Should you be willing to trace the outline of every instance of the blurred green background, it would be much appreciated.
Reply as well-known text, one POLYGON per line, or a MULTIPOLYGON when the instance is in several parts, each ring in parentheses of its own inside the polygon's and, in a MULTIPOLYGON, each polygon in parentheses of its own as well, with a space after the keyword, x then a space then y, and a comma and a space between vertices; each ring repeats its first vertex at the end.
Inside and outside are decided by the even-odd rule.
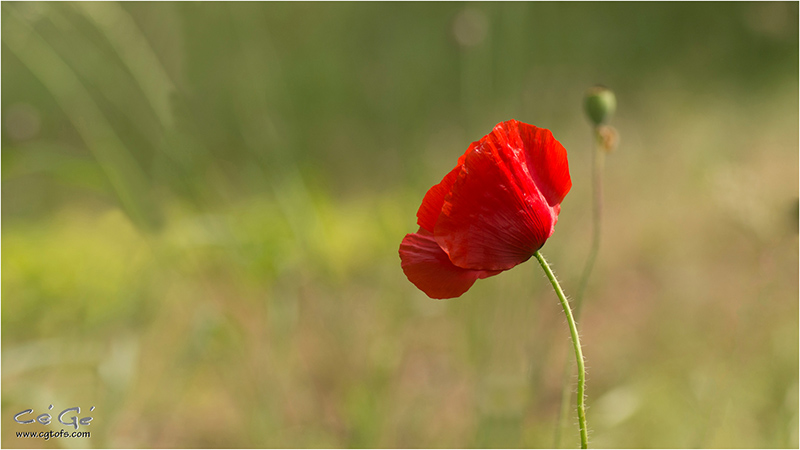
MULTIPOLYGON (((404 234, 416 230, 415 213, 426 190, 450 170, 469 144, 489 132, 496 123, 513 118, 550 129, 568 150, 574 187, 564 202, 556 232, 543 248, 568 294, 574 292, 590 245, 590 130, 581 108, 584 90, 601 82, 617 93, 620 146, 606 161, 604 239, 580 324, 588 366, 588 418, 594 447, 798 447, 798 3, 16 3, 2 2, 2 446, 11 447, 552 447, 569 338, 558 300, 535 262, 482 281, 459 299, 434 302, 405 280, 396 251, 404 234), (12 416, 30 407, 38 413, 95 406, 89 439, 17 439, 16 431, 59 430, 55 425, 17 425, 12 416)), ((578 444, 574 413, 563 445, 578 444)))

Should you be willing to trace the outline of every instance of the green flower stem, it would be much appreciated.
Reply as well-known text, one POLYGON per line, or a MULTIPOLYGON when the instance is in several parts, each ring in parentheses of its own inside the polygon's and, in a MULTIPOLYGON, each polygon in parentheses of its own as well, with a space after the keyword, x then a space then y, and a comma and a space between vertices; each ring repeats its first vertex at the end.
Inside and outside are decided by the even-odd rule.
POLYGON ((547 262, 538 251, 533 254, 537 259, 545 272, 552 285, 564 311, 569 327, 576 359, 578 374, 577 399, 577 409, 581 442, 581 448, 584 449, 588 448, 588 436, 586 424, 585 409, 585 366, 577 326, 568 301, 559 283, 547 262))

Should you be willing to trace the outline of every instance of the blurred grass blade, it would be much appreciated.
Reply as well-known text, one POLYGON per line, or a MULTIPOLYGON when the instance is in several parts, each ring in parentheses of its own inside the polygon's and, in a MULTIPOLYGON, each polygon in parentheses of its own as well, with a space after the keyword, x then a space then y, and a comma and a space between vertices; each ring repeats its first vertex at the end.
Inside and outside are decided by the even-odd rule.
POLYGON ((109 185, 107 178, 96 162, 91 157, 76 156, 72 148, 55 141, 38 141, 27 145, 21 146, 6 145, 2 149, 16 156, 12 161, 4 161, 2 168, 2 178, 6 180, 25 177, 34 174, 45 174, 65 184, 84 188, 106 196, 114 195, 112 189, 109 185))
POLYGON ((80 2, 71 4, 91 20, 104 34, 140 87, 163 127, 169 129, 172 125, 172 117, 169 100, 171 94, 175 89, 173 82, 153 49, 130 15, 119 4, 110 2, 80 2))
POLYGON ((94 101, 77 75, 44 38, 17 12, 15 7, 3 5, 4 18, 3 25, 3 43, 42 83, 53 96, 94 156, 108 178, 123 208, 139 227, 152 231, 159 226, 160 216, 157 206, 149 196, 149 188, 145 175, 125 144, 119 137, 100 108, 94 101))

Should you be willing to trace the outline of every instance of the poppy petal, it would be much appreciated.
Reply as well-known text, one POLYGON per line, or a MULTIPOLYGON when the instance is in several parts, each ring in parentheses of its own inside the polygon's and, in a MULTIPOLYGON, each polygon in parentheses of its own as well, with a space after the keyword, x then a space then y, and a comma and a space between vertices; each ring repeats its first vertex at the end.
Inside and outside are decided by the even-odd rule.
POLYGON ((432 298, 440 299, 458 297, 468 290, 476 280, 496 275, 502 271, 490 271, 465 269, 455 266, 436 242, 432 234, 421 228, 418 233, 407 234, 400 245, 399 253, 401 258, 401 266, 408 279, 418 288, 432 298))
POLYGON ((445 197, 450 191, 463 165, 466 156, 474 147, 478 142, 471 144, 466 153, 460 157, 455 168, 446 175, 439 184, 435 185, 428 190, 417 213, 418 220, 417 222, 420 227, 432 233, 434 231, 435 225, 443 206, 445 197))
POLYGON ((560 205, 572 186, 569 170, 566 150, 554 137, 549 130, 515 121, 510 121, 502 123, 508 134, 513 140, 520 139, 516 142, 522 145, 526 150, 523 154, 528 171, 539 190, 544 196, 550 206, 560 205))
POLYGON ((562 200, 571 187, 565 150, 549 131, 515 121, 509 121, 497 125, 493 131, 478 142, 466 156, 463 166, 449 192, 445 197, 441 212, 434 229, 435 240, 449 256, 450 261, 458 267, 476 270, 506 270, 529 259, 545 242, 553 232, 562 200))

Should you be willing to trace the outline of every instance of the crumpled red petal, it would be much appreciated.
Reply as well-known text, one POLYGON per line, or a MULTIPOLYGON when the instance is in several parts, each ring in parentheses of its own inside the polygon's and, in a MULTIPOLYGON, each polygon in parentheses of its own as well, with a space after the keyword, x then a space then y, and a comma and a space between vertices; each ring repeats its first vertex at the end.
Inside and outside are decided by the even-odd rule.
POLYGON ((445 195, 441 211, 434 228, 435 240, 448 255, 450 263, 465 269, 502 271, 528 260, 545 242, 552 233, 560 210, 560 203, 571 188, 566 151, 552 135, 550 131, 512 120, 498 124, 492 132, 477 143, 468 153, 449 193, 445 195))
POLYGON ((435 185, 428 190, 417 213, 418 220, 417 222, 420 227, 432 233, 443 206, 445 197, 450 191, 460 172, 466 156, 478 143, 474 142, 469 147, 465 154, 460 157, 455 168, 446 175, 439 184, 435 185))
POLYGON ((550 206, 560 205, 572 186, 569 169, 566 149, 557 141, 549 130, 512 120, 501 124, 507 131, 509 138, 521 140, 511 145, 522 145, 525 150, 523 154, 526 165, 535 185, 544 196, 550 206))
POLYGON ((430 232, 420 228, 419 233, 407 234, 401 243, 399 251, 402 269, 409 280, 431 298, 441 299, 457 297, 461 295, 471 287, 477 279, 481 279, 496 275, 502 271, 492 271, 464 269, 456 266, 451 262, 447 255, 439 246, 430 232))

